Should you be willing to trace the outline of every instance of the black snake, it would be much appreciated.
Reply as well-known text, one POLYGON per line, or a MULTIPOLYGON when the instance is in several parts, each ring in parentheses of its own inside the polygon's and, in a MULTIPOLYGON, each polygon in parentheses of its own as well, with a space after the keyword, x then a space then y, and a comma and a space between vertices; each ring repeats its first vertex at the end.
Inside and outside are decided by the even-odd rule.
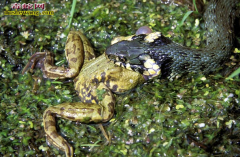
POLYGON ((226 59, 228 59, 231 52, 233 48, 234 32, 234 21, 236 14, 236 9, 237 5, 240 1, 238 0, 212 0, 209 4, 204 14, 205 24, 207 31, 207 43, 205 48, 201 49, 193 49, 185 47, 173 42, 169 39, 160 34, 156 38, 156 35, 152 37, 146 34, 137 35, 133 36, 130 40, 126 40, 118 42, 114 44, 107 48, 106 53, 107 57, 122 66, 135 71, 142 73, 146 79, 150 79, 156 76, 156 73, 152 77, 151 72, 147 73, 145 72, 150 70, 145 65, 145 64, 149 58, 153 61, 159 66, 161 71, 161 76, 165 75, 172 78, 180 74, 191 72, 201 72, 205 74, 216 69, 218 67, 222 65, 226 59), (152 41, 148 39, 153 37, 152 41))

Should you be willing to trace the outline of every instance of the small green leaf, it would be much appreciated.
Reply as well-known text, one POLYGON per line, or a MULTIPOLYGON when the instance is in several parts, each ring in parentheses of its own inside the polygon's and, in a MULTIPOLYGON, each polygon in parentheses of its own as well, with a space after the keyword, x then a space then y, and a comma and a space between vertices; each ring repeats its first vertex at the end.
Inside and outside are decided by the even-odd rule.
POLYGON ((181 27, 187 18, 193 11, 189 11, 186 13, 185 14, 183 17, 181 23, 180 21, 180 25, 181 27))
POLYGON ((196 2, 197 1, 193 0, 194 7, 196 11, 197 12, 198 12, 197 5, 196 7, 196 2))
POLYGON ((69 25, 68 23, 70 29, 73 17, 75 10, 77 0, 73 0, 72 9, 71 7, 71 12, 69 20, 69 25))
POLYGON ((33 122, 32 121, 28 121, 28 122, 30 126, 30 128, 33 128, 33 122))
POLYGON ((185 105, 179 104, 181 105, 177 105, 176 108, 177 110, 185 107, 183 106, 185 105))
POLYGON ((232 79, 234 77, 240 74, 240 68, 237 69, 237 70, 233 72, 230 76, 225 79, 227 80, 232 79))

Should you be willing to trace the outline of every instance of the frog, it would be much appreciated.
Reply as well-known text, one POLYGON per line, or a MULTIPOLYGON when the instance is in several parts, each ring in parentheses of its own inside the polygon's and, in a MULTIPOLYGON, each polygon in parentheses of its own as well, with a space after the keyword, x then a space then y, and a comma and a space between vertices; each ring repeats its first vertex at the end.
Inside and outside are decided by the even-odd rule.
MULTIPOLYGON (((72 157, 74 154, 73 147, 60 135, 58 133, 56 129, 56 116, 72 121, 77 121, 83 123, 93 123, 100 124, 109 121, 114 115, 115 103, 115 95, 120 94, 133 89, 140 84, 142 84, 147 81, 146 77, 143 75, 130 69, 121 67, 108 59, 105 53, 97 57, 96 57, 89 41, 81 31, 70 31, 67 37, 65 48, 65 55, 68 62, 68 67, 59 67, 54 64, 54 59, 52 54, 50 51, 42 52, 37 52, 31 56, 27 64, 22 72, 23 74, 31 69, 33 70, 36 67, 40 67, 44 77, 51 79, 60 79, 73 78, 74 87, 81 101, 79 102, 68 102, 53 106, 48 107, 43 114, 43 125, 47 140, 50 145, 52 145, 65 152, 67 157, 72 157)), ((112 40, 112 44, 116 43, 123 40, 132 40, 132 36, 126 37, 117 37, 112 40)))

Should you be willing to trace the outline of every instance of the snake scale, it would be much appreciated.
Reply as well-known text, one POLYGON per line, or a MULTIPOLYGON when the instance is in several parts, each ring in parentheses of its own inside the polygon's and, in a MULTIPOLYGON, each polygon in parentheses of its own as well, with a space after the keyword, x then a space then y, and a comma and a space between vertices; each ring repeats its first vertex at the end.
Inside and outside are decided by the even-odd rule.
POLYGON ((212 0, 209 4, 204 14, 205 26, 207 31, 206 35, 207 39, 206 47, 202 49, 192 49, 178 44, 165 37, 159 32, 148 34, 134 35, 128 40, 121 41, 114 44, 107 48, 106 53, 109 59, 113 60, 114 62, 123 67, 142 73, 146 79, 150 79, 156 76, 166 76, 169 78, 173 78, 179 75, 190 72, 207 74, 222 65, 226 59, 228 59, 233 48, 234 36, 234 21, 236 14, 236 10, 239 0, 212 0), (156 63, 159 67, 161 72, 154 73, 149 70, 149 67, 144 66, 152 63, 145 63, 149 60, 156 63))

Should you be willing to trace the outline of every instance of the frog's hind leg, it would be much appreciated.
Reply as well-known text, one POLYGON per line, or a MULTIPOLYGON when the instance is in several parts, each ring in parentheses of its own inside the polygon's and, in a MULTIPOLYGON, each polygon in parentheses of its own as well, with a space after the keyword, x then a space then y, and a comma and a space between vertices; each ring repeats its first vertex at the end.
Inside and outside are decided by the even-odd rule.
POLYGON ((40 65, 41 68, 43 72, 44 77, 46 77, 52 79, 57 79, 71 78, 76 76, 79 72, 85 60, 86 61, 95 58, 94 52, 90 45, 89 41, 86 38, 82 33, 75 31, 71 31, 68 36, 68 37, 65 48, 65 54, 68 61, 68 67, 70 68, 63 67, 59 67, 54 65, 54 59, 52 55, 49 51, 45 52, 38 52, 32 55, 28 63, 23 70, 22 73, 25 73, 29 68, 33 69, 35 65, 40 65))
MULTIPOLYGON (((93 59, 95 59, 96 55, 95 57, 94 51, 89 41, 84 34, 83 34, 79 31, 71 31, 71 33, 77 34, 82 40, 84 51, 84 62, 89 61, 93 59)), ((67 50, 67 47, 66 48, 67 50)))
POLYGON ((44 113, 43 118, 44 129, 46 133, 47 138, 49 142, 65 152, 67 157, 69 157, 73 156, 73 149, 64 138, 57 133, 56 126, 56 121, 55 119, 56 115, 57 115, 63 118, 73 121, 78 121, 84 123, 88 123, 92 122, 97 123, 109 121, 112 117, 114 113, 114 105, 115 103, 114 98, 110 90, 102 83, 101 82, 97 89, 103 91, 101 97, 101 99, 99 99, 100 103, 99 104, 83 102, 69 103, 65 103, 47 108, 44 113))

